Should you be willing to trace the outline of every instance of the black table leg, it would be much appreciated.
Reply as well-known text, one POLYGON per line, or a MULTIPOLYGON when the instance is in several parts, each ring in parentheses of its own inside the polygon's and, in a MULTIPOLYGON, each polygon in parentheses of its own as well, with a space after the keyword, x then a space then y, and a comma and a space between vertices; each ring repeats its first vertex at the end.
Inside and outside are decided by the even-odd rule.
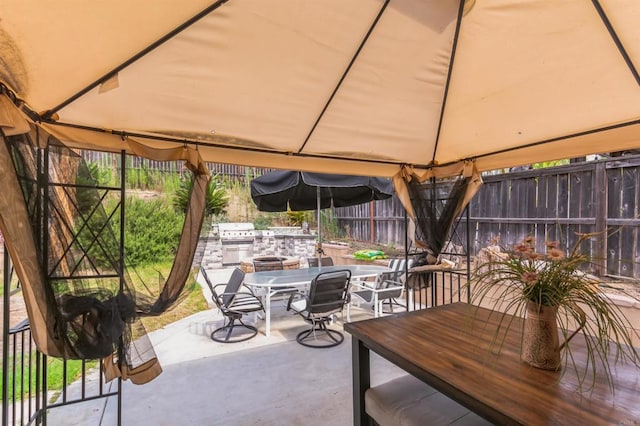
POLYGON ((368 348, 357 338, 352 336, 352 364, 353 386, 353 417, 355 426, 364 426, 369 424, 367 415, 365 411, 365 402, 364 398, 365 392, 370 386, 370 353, 368 348))

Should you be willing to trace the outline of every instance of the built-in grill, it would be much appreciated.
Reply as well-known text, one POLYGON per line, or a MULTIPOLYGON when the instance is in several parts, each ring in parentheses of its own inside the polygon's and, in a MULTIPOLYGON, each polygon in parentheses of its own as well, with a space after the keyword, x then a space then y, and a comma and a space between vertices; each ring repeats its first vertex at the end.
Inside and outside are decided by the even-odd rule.
POLYGON ((239 265, 242 259, 253 256, 253 249, 255 233, 254 227, 252 223, 218 223, 218 230, 222 247, 222 266, 239 265))

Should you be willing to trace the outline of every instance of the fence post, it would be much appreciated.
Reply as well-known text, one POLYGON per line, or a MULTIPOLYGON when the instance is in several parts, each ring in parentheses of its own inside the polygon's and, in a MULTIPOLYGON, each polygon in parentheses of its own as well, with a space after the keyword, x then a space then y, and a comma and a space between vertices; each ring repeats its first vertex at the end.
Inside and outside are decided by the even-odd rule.
POLYGON ((372 201, 369 202, 370 207, 369 216, 370 220, 369 223, 370 233, 369 231, 370 238, 370 242, 372 243, 376 242, 375 227, 374 219, 375 215, 375 203, 372 201))
POLYGON ((606 166, 606 162, 595 162, 595 184, 594 192, 595 214, 595 231, 599 234, 595 241, 593 261, 596 276, 603 276, 606 272, 607 246, 607 207, 608 203, 606 166))

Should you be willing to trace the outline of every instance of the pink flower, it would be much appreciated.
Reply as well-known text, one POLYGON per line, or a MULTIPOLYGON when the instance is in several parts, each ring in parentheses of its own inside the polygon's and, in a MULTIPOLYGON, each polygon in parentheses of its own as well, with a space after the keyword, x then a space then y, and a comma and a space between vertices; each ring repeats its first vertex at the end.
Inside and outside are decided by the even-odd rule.
POLYGON ((547 253, 547 254, 548 259, 555 261, 562 260, 565 256, 564 252, 556 248, 551 248, 547 253))
POLYGON ((514 246, 514 251, 517 253, 521 254, 528 253, 532 251, 531 247, 523 243, 521 243, 514 246))
POLYGON ((559 241, 547 241, 546 244, 547 249, 551 250, 552 249, 557 249, 559 246, 559 241))
POLYGON ((523 254, 523 258, 530 260, 534 260, 533 261, 542 259, 543 257, 543 255, 539 253, 535 252, 531 252, 523 254))
POLYGON ((529 271, 525 271, 521 276, 521 281, 526 284, 531 284, 535 283, 538 279, 538 274, 534 272, 529 271))

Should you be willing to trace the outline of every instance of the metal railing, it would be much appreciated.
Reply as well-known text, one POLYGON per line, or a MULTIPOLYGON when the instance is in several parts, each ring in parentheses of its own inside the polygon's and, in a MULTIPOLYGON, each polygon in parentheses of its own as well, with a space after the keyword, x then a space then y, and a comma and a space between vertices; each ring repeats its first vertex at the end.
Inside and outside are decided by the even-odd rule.
POLYGON ((79 377, 72 375, 69 366, 72 361, 60 360, 61 367, 57 370, 62 371, 61 388, 54 391, 50 389, 49 382, 51 375, 48 371, 48 357, 36 350, 32 338, 28 322, 26 320, 9 330, 8 346, 10 355, 8 361, 8 368, 3 372, 7 379, 7 389, 3 394, 3 425, 15 425, 46 424, 47 410, 55 408, 112 396, 119 397, 119 390, 109 391, 109 385, 103 381, 103 368, 101 362, 88 360, 75 361, 81 363, 79 377), (98 368, 94 366, 97 362, 98 368))
POLYGON ((415 310, 431 308, 440 305, 461 302, 470 302, 470 295, 466 286, 468 274, 466 270, 444 270, 430 270, 411 273, 409 277, 408 290, 411 293, 409 310, 415 310))
MULTIPOLYGON (((98 360, 67 361, 50 358, 38 351, 33 340, 29 323, 27 319, 12 327, 9 326, 11 271, 10 262, 6 254, 2 271, 4 286, 4 307, 2 353, 2 426, 15 425, 47 424, 47 414, 50 409, 112 396, 118 398, 118 407, 120 407, 121 389, 119 379, 113 382, 117 390, 111 392, 110 385, 104 381, 103 363, 98 360), (72 373, 71 363, 80 363, 79 374, 72 373), (53 375, 48 368, 53 361, 59 365, 53 375), (50 379, 55 375, 60 385, 51 386, 50 379)), ((121 413, 118 409, 117 422, 121 424, 121 413)))
POLYGON ((37 397, 37 390, 41 385, 39 378, 40 354, 33 350, 31 335, 27 321, 24 321, 9 330, 7 342, 3 342, 8 348, 11 355, 7 360, 8 368, 3 371, 3 377, 7 377, 7 385, 5 390, 3 387, 3 424, 18 424, 22 425, 30 423, 36 416, 40 408, 41 399, 37 397))

